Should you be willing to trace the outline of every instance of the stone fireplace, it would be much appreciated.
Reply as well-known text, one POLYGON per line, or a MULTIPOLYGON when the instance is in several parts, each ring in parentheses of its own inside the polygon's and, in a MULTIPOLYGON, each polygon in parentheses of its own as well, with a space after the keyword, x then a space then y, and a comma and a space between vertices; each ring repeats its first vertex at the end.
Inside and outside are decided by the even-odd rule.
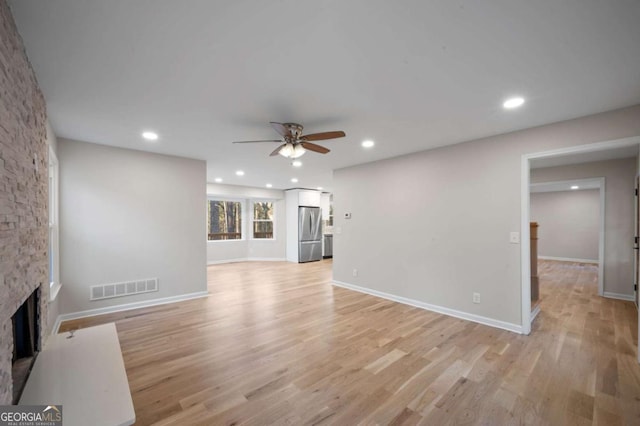
POLYGON ((43 343, 47 328, 46 322, 49 294, 48 251, 48 152, 46 122, 46 105, 6 1, 0 0, 0 405, 11 404, 13 400, 14 316, 35 291, 37 300, 28 302, 39 319, 35 324, 33 334, 38 347, 43 343))
POLYGON ((12 376, 13 392, 12 403, 17 404, 36 357, 41 348, 40 333, 40 316, 39 301, 40 289, 36 289, 17 310, 12 317, 13 350, 12 361, 12 376))

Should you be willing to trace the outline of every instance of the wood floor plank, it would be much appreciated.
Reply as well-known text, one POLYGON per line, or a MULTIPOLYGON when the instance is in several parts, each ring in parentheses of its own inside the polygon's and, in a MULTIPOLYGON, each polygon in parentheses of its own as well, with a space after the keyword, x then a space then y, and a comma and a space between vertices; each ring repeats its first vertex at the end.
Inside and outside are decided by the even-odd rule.
POLYGON ((207 269, 210 297, 64 322, 60 332, 110 322, 116 323, 137 418, 136 425, 248 425, 281 424, 355 425, 480 424, 484 425, 531 424, 640 425, 640 367, 636 361, 637 313, 633 303, 597 297, 597 266, 568 262, 540 261, 541 311, 527 337, 331 286, 331 260, 304 264, 280 262, 248 262, 211 266, 207 269))

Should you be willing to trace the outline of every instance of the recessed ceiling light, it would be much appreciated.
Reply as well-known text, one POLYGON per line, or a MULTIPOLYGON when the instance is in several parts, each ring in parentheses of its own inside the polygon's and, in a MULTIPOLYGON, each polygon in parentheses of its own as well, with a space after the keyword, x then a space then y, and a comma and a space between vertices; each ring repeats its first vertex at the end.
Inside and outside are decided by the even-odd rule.
POLYGON ((223 180, 222 178, 218 177, 213 180, 217 183, 221 183, 223 180))
POLYGON ((298 179, 296 178, 292 178, 291 181, 293 183, 297 183, 298 181, 298 179))
POLYGON ((295 167, 300 167, 302 166, 302 162, 298 160, 296 160, 292 162, 292 165, 295 167))
POLYGON ((157 133, 150 131, 146 131, 142 133, 142 137, 147 140, 149 141, 153 141, 158 140, 159 137, 157 133))
POLYGON ((238 176, 244 176, 245 172, 241 170, 239 170, 234 173, 238 176))
POLYGON ((373 147, 375 145, 374 141, 370 140, 366 140, 361 143, 362 147, 369 148, 373 147))
POLYGON ((525 101, 524 98, 520 97, 512 97, 514 98, 510 98, 505 101, 504 100, 503 107, 506 109, 513 109, 519 107, 523 105, 525 101))
POLYGON ((317 190, 321 191, 322 189, 323 191, 323 187, 317 187, 317 190))
POLYGON ((267 183, 266 186, 268 188, 272 188, 272 184, 271 183, 267 183))
POLYGON ((570 187, 572 190, 576 190, 580 188, 578 187, 580 186, 574 185, 570 187))

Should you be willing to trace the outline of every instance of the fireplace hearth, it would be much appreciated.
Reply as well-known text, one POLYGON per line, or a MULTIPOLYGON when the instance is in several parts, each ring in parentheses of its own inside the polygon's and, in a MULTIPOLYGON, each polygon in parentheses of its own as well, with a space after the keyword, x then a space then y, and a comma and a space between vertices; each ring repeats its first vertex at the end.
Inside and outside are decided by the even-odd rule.
POLYGON ((13 388, 13 394, 12 403, 17 404, 21 395, 34 362, 40 348, 39 306, 40 290, 36 289, 25 301, 12 316, 13 340, 12 372, 13 388))

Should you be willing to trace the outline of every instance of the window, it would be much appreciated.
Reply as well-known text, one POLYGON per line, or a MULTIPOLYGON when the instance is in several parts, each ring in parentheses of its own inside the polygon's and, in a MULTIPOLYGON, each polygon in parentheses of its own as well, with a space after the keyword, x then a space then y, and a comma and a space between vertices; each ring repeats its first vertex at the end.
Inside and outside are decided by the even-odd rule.
POLYGON ((217 200, 209 200, 207 204, 208 213, 207 227, 208 241, 225 240, 242 240, 242 202, 237 201, 217 200))
POLYGON ((253 204, 253 230, 252 239, 274 239, 274 203, 270 201, 255 201, 253 204))

